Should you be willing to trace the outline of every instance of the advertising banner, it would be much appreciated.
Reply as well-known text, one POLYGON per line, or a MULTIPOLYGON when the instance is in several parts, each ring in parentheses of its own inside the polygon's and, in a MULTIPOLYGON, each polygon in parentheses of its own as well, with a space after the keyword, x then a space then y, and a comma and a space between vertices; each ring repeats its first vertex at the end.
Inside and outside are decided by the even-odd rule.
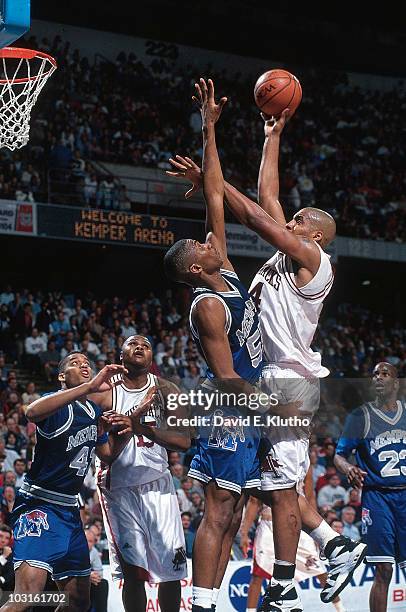
POLYGON ((0 200, 0 233, 14 235, 36 235, 36 205, 32 203, 9 201, 0 200))
MULTIPOLYGON (((230 561, 219 596, 217 607, 218 612, 245 612, 250 579, 251 563, 247 561, 230 561)), ((352 581, 340 595, 347 612, 369 612, 369 593, 374 577, 373 565, 363 564, 356 571, 352 581)), ((305 612, 334 611, 334 604, 323 604, 320 599, 321 587, 317 578, 311 578, 300 583, 300 594, 305 612)), ((400 611, 406 609, 406 570, 401 570, 397 568, 393 576, 388 595, 388 611, 400 611)), ((108 566, 104 566, 104 576, 109 582, 109 589, 108 612, 124 612, 121 597, 121 584, 117 582, 112 582, 108 566)), ((188 559, 189 578, 182 581, 182 595, 180 611, 190 612, 192 605, 191 563, 188 559)), ((157 593, 157 585, 147 585, 147 612, 160 612, 157 593)))

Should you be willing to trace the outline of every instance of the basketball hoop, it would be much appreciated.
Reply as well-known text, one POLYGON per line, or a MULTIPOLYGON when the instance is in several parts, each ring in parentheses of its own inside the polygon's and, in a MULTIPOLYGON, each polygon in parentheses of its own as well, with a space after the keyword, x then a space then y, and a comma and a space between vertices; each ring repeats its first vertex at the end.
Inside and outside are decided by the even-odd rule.
POLYGON ((48 79, 57 68, 56 60, 46 53, 22 48, 5 47, 0 50, 0 147, 6 147, 12 150, 25 146, 29 139, 29 135, 31 111, 37 100, 39 94, 48 79))

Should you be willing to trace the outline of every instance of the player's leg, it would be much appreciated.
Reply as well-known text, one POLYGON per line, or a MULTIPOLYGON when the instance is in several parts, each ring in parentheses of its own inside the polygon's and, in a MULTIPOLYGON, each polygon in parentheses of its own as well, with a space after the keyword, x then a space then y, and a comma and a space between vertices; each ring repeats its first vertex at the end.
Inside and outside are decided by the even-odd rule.
POLYGON ((203 517, 196 534, 193 549, 193 612, 199 612, 211 609, 212 599, 212 593, 216 578, 218 565, 222 551, 223 540, 232 522, 235 506, 240 496, 229 490, 219 488, 214 480, 205 486, 205 509, 203 517))
POLYGON ((88 610, 90 606, 90 580, 89 576, 72 576, 65 579, 56 581, 59 591, 67 594, 68 605, 66 607, 63 602, 57 607, 56 612, 83 612, 88 610))
POLYGON ((371 588, 369 601, 370 607, 370 612, 386 612, 387 608, 388 591, 393 572, 393 567, 391 563, 377 563, 375 576, 373 584, 371 588))
MULTIPOLYGON (((15 570, 15 582, 14 595, 18 597, 14 598, 19 600, 19 596, 28 593, 36 594, 40 593, 44 590, 47 579, 48 571, 38 567, 34 567, 25 562, 24 562, 15 570)), ((13 601, 9 601, 1 607, 1 610, 5 612, 22 612, 32 607, 30 602, 22 603, 18 603, 13 601)))
POLYGON ((179 612, 180 607, 181 595, 181 586, 180 581, 172 581, 168 582, 163 582, 159 584, 158 591, 158 598, 161 612, 179 612))
POLYGON ((256 612, 261 592, 261 588, 263 580, 263 578, 259 576, 252 574, 251 579, 249 586, 247 600, 247 607, 246 612, 256 612))
POLYGON ((230 559, 230 553, 234 539, 237 534, 241 524, 243 510, 244 508, 245 497, 243 494, 238 500, 234 508, 234 513, 229 527, 223 539, 221 553, 217 568, 217 571, 214 586, 214 595, 212 599, 213 605, 215 610, 218 592, 220 590, 222 581, 224 577, 227 566, 230 559))
POLYGON ((121 567, 123 575, 123 580, 122 599, 124 608, 126 612, 145 612, 147 603, 147 599, 145 587, 145 581, 146 577, 140 577, 140 568, 129 564, 122 560, 121 561, 121 567))

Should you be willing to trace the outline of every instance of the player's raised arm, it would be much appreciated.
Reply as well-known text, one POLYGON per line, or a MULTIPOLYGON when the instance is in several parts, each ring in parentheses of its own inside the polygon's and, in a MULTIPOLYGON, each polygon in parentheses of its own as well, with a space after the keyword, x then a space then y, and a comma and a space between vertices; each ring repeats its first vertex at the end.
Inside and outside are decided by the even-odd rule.
POLYGON ((219 119, 227 98, 222 97, 217 105, 215 101, 214 86, 212 79, 208 79, 207 83, 203 78, 196 85, 196 97, 192 97, 200 107, 202 118, 203 148, 203 161, 202 165, 204 194, 206 202, 206 232, 212 232, 217 240, 217 246, 224 261, 223 266, 227 269, 233 269, 227 257, 227 252, 224 215, 224 181, 216 144, 215 125, 219 119))
POLYGON ((90 381, 71 388, 66 388, 56 393, 39 398, 29 405, 26 411, 26 416, 29 421, 34 422, 38 422, 50 416, 69 403, 93 393, 110 391, 112 386, 110 380, 113 376, 123 373, 126 369, 120 365, 107 365, 90 381))
POLYGON ((284 226, 286 225, 286 219, 279 198, 279 173, 278 169, 279 159, 280 136, 289 117, 289 109, 285 109, 277 121, 262 115, 265 122, 264 129, 265 137, 261 162, 258 180, 258 200, 259 204, 275 221, 284 226))
POLYGON ((257 233, 265 240, 276 248, 289 256, 295 261, 316 274, 320 261, 320 253, 315 241, 307 238, 296 235, 276 221, 264 210, 259 205, 248 198, 229 183, 225 182, 225 196, 227 204, 239 221, 257 233))

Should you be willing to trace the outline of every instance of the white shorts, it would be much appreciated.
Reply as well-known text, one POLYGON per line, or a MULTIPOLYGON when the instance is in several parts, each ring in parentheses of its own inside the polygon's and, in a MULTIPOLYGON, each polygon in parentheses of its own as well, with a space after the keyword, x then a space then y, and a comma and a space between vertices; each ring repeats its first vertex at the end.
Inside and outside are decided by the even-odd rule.
MULTIPOLYGON (((253 574, 266 578, 270 578, 272 576, 275 557, 272 521, 261 519, 255 535, 254 546, 254 555, 253 574)), ((313 576, 319 576, 327 571, 324 563, 319 559, 319 552, 314 541, 309 535, 302 531, 300 537, 297 553, 295 579, 299 582, 313 576)))
POLYGON ((137 486, 117 488, 111 490, 99 489, 103 515, 108 541, 112 576, 114 580, 123 579, 123 574, 120 561, 139 568, 139 579, 156 583, 179 580, 187 577, 185 542, 178 501, 170 472, 166 471, 159 479, 137 486))
POLYGON ((270 425, 267 436, 272 445, 266 461, 262 464, 261 485, 262 490, 276 490, 296 487, 299 493, 302 492, 303 482, 309 468, 309 438, 311 417, 318 409, 320 401, 320 383, 318 378, 305 376, 290 368, 281 367, 275 364, 268 364, 263 369, 261 379, 261 390, 270 394, 275 392, 281 405, 300 402, 297 409, 299 416, 306 425, 302 427, 287 427, 270 425))

